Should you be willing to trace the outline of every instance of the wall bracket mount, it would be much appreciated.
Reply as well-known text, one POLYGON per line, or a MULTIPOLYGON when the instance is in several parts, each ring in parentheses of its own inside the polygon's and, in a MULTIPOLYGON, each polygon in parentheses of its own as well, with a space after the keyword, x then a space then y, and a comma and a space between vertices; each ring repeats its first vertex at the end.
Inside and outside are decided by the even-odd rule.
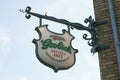
MULTIPOLYGON (((47 14, 43 15, 36 13, 31 12, 31 7, 28 6, 24 12, 26 13, 25 17, 28 19, 30 19, 31 15, 39 18, 40 20, 40 27, 42 24, 42 19, 44 19, 52 21, 59 23, 64 24, 68 26, 68 28, 74 28, 78 30, 83 30, 87 31, 92 35, 90 36, 92 37, 88 38, 88 34, 85 33, 83 36, 84 39, 87 40, 88 40, 88 45, 92 47, 91 50, 91 52, 94 56, 95 53, 105 49, 108 49, 109 48, 108 44, 106 47, 106 45, 102 46, 99 46, 98 43, 97 26, 101 25, 106 24, 106 21, 103 21, 97 22, 91 17, 93 16, 89 16, 89 18, 87 18, 83 21, 86 23, 89 23, 88 26, 85 26, 79 23, 76 23, 70 22, 64 19, 59 19, 51 16, 45 15, 47 14)), ((21 12, 23 12, 22 10, 21 12)))

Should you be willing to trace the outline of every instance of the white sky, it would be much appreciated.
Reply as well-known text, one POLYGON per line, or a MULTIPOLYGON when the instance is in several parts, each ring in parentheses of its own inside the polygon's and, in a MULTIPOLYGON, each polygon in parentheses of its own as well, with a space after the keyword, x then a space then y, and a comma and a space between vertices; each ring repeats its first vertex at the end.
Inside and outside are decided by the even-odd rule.
MULTIPOLYGON (((84 19, 89 17, 91 15, 94 17, 93 5, 92 0, 18 0, 8 0, 1 0, 0 5, 0 33, 0 80, 100 80, 99 65, 98 57, 96 53, 93 57, 90 52, 90 48, 87 43, 87 41, 82 38, 82 35, 87 32, 83 31, 79 31, 75 29, 70 32, 75 36, 75 38, 72 42, 74 48, 78 49, 79 51, 80 52, 76 54, 76 61, 75 65, 71 68, 67 70, 58 71, 58 73, 54 73, 52 69, 45 66, 37 60, 36 56, 35 55, 35 46, 32 42, 33 38, 38 38, 38 34, 37 33, 34 29, 39 25, 39 20, 38 18, 32 16, 28 21, 24 16, 26 15, 20 12, 19 13, 19 9, 24 9, 28 6, 32 6, 32 11, 37 13, 44 14, 47 12, 48 17, 49 16, 54 16, 61 19, 65 19, 70 21, 73 22, 77 22, 86 25, 84 22, 84 19)), ((65 25, 58 24, 50 21, 43 21, 43 24, 48 24, 50 30, 61 33, 62 28, 66 28, 65 25)))

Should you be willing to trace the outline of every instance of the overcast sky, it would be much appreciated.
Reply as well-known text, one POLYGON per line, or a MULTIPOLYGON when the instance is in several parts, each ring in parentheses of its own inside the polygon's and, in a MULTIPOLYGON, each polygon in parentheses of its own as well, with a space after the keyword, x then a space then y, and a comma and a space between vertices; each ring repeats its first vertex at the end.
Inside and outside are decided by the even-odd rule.
MULTIPOLYGON (((89 17, 91 15, 94 17, 93 3, 92 0, 1 0, 0 5, 0 33, 0 80, 100 80, 99 65, 98 56, 97 52, 93 57, 90 51, 90 47, 88 46, 87 41, 82 38, 83 33, 89 33, 85 31, 80 31, 75 29, 71 30, 71 34, 76 38, 72 41, 72 44, 74 48, 79 50, 79 51, 76 55, 76 61, 74 66, 67 70, 61 70, 56 73, 50 68, 45 66, 37 60, 35 53, 35 45, 31 41, 35 38, 39 38, 37 33, 34 29, 39 25, 39 19, 35 17, 32 16, 29 20, 25 18, 25 14, 21 12, 19 12, 19 9, 23 9, 24 11, 27 6, 31 6, 32 8, 31 12, 32 11, 37 13, 44 14, 47 12, 48 17, 49 16, 53 16, 61 19, 65 19, 70 21, 80 23, 87 26, 88 25, 84 23, 84 19, 89 17)), ((66 29, 66 25, 63 25, 49 21, 45 20, 44 19, 43 24, 49 24, 48 28, 52 31, 59 33, 62 33, 62 28, 66 29)))

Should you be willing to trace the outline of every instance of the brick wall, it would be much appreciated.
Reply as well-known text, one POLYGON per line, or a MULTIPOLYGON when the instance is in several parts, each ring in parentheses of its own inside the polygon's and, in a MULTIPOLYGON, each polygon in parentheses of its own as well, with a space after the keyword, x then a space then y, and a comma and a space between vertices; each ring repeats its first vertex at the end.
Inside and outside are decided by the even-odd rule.
MULTIPOLYGON (((110 48, 105 50, 103 50, 98 53, 99 57, 100 68, 101 76, 101 80, 120 80, 120 77, 118 67, 116 52, 114 44, 114 40, 113 35, 111 23, 109 9, 108 4, 108 0, 93 0, 94 5, 95 17, 96 21, 107 21, 107 23, 103 25, 97 27, 98 33, 98 44, 102 46, 103 45, 110 45, 110 48)), ((113 0, 113 2, 115 9, 115 15, 117 23, 118 28, 119 38, 120 40, 120 0, 113 0)))

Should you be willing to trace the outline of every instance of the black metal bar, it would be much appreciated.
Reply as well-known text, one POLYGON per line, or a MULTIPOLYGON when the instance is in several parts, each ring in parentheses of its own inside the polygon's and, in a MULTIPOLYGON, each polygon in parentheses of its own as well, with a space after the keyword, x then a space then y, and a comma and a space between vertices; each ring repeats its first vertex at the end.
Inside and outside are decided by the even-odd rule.
POLYGON ((27 14, 26 17, 28 20, 31 16, 29 15, 32 15, 39 18, 45 19, 56 22, 64 24, 70 26, 79 30, 84 30, 91 31, 91 29, 79 23, 76 23, 70 22, 64 19, 58 19, 54 17, 45 15, 43 15, 36 13, 30 12, 31 8, 29 7, 27 7, 26 10, 27 14))
POLYGON ((101 47, 99 46, 98 45, 97 31, 96 27, 100 25, 102 25, 106 23, 105 21, 99 22, 95 22, 94 19, 93 20, 91 15, 89 18, 85 19, 84 23, 85 21, 85 23, 89 23, 89 25, 87 27, 79 23, 76 23, 70 22, 64 19, 60 19, 50 16, 45 15, 47 14, 43 15, 36 13, 30 12, 31 8, 32 7, 27 7, 25 11, 27 14, 25 16, 28 20, 31 16, 32 15, 39 18, 40 20, 40 24, 38 25, 42 26, 42 19, 45 19, 56 22, 67 25, 68 27, 68 31, 70 34, 70 27, 74 28, 78 30, 84 30, 88 31, 91 35, 91 36, 89 39, 87 34, 82 35, 84 36, 82 37, 86 40, 88 40, 88 45, 91 46, 92 46, 91 50, 91 54, 92 52, 94 54, 104 48, 101 47))
POLYGON ((39 26, 42 26, 42 18, 40 18, 39 21, 39 26))
POLYGON ((67 26, 68 30, 69 34, 70 32, 70 26, 67 26))

